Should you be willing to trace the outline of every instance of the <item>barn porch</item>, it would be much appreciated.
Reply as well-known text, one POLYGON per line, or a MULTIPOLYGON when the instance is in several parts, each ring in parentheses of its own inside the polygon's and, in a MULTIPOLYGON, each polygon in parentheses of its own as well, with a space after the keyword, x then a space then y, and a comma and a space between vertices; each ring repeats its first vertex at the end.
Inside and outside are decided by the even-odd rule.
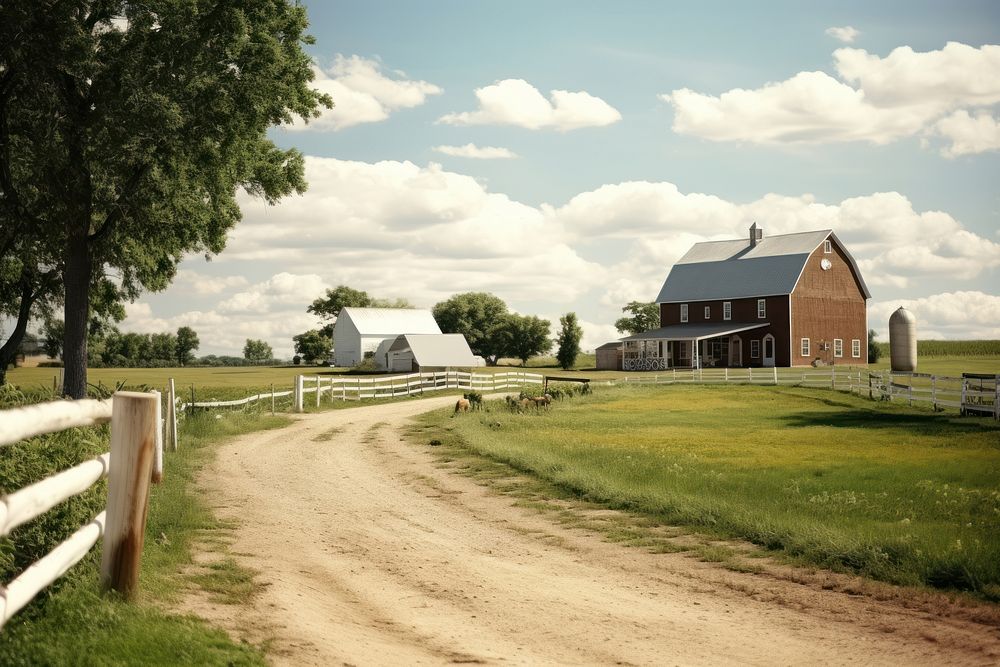
POLYGON ((673 368, 742 367, 748 359, 749 350, 745 350, 739 333, 769 326, 767 322, 754 323, 694 324, 672 325, 622 338, 623 352, 622 369, 628 371, 648 371, 665 370, 673 368))

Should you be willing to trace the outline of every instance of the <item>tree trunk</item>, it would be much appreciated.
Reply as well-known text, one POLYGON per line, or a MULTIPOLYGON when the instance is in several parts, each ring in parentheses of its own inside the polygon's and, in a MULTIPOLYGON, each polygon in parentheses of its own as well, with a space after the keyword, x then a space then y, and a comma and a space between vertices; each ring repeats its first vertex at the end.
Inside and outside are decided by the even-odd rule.
POLYGON ((89 313, 89 292, 92 270, 90 249, 87 236, 90 225, 82 224, 75 225, 69 224, 67 231, 67 241, 64 272, 65 294, 64 319, 65 323, 63 355, 64 365, 64 394, 73 399, 85 398, 87 390, 87 329, 89 313))
POLYGON ((0 349, 0 386, 5 385, 7 367, 16 357, 18 348, 22 342, 30 316, 30 311, 35 299, 30 281, 26 275, 22 273, 22 282, 20 302, 17 321, 15 327, 7 341, 0 349))

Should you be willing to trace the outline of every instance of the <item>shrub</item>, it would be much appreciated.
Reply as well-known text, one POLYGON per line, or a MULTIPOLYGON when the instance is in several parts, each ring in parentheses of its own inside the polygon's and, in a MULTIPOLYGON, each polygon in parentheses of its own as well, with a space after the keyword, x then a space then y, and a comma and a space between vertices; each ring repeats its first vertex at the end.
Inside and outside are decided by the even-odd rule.
POLYGON ((300 365, 302 361, 302 357, 298 355, 295 355, 292 360, 294 365, 300 365))

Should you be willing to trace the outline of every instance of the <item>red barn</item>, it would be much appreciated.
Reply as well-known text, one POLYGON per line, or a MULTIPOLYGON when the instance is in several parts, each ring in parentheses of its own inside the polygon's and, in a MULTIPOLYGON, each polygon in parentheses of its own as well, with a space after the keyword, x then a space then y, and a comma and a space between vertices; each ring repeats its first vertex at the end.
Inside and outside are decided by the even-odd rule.
POLYGON ((673 266, 656 300, 660 308, 660 328, 624 338, 624 370, 656 370, 677 367, 748 367, 795 366, 811 364, 867 364, 867 300, 871 297, 855 261, 831 229, 766 237, 754 222, 746 239, 697 243, 673 266))

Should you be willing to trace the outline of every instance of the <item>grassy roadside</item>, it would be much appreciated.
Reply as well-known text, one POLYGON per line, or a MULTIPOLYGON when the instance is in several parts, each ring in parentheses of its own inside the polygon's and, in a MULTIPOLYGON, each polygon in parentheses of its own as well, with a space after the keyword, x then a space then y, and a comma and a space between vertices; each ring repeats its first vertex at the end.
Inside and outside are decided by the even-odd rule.
MULTIPOLYGON (((152 488, 138 600, 132 604, 98 592, 99 545, 51 589, 13 618, 0 633, 0 665, 122 664, 163 665, 264 665, 263 653, 256 647, 234 643, 225 633, 192 616, 179 616, 165 609, 186 588, 197 586, 238 599, 248 594, 246 573, 220 572, 220 576, 201 580, 183 573, 191 561, 191 541, 222 532, 227 528, 215 519, 193 486, 194 475, 212 456, 213 444, 246 432, 283 426, 289 418, 236 412, 217 419, 210 413, 183 421, 180 452, 166 454, 163 483, 152 488)), ((107 434, 105 429, 98 431, 93 446, 105 452, 107 434)), ((18 533, 12 534, 11 549, 17 550, 18 533)))
POLYGON ((622 538, 656 548, 672 549, 668 540, 660 540, 664 527, 677 526, 714 538, 742 538, 795 561, 888 582, 970 592, 986 600, 1000 599, 1000 427, 983 420, 963 420, 896 405, 876 404, 844 394, 791 387, 686 387, 597 389, 594 396, 561 402, 549 413, 516 415, 493 403, 491 412, 452 418, 445 410, 423 416, 416 442, 439 441, 476 474, 496 463, 544 483, 570 498, 635 513, 651 528, 622 538))

